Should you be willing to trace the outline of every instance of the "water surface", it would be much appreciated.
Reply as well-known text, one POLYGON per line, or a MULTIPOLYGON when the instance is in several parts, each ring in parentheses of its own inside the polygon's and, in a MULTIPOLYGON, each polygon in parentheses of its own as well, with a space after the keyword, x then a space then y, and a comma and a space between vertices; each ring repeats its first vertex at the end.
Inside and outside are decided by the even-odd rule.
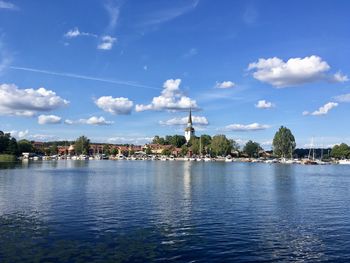
POLYGON ((155 261, 206 262, 307 261, 311 262, 324 261, 350 261, 350 166, 313 166, 242 163, 207 163, 168 161, 61 161, 19 163, 15 165, 0 165, 0 262, 136 262, 155 261))

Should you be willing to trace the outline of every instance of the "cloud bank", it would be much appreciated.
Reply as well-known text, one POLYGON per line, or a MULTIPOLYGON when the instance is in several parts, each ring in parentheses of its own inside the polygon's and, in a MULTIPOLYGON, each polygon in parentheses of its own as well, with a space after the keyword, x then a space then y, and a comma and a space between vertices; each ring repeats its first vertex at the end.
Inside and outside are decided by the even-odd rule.
POLYGON ((153 98, 151 103, 146 105, 142 104, 137 104, 135 110, 138 112, 149 110, 159 110, 157 111, 166 110, 183 110, 191 108, 198 108, 196 101, 191 99, 187 96, 183 95, 179 87, 181 83, 181 79, 169 79, 164 82, 162 92, 160 96, 153 98))
POLYGON ((253 77, 262 82, 270 84, 278 88, 282 88, 292 86, 296 86, 317 81, 340 82, 348 81, 348 77, 338 72, 335 75, 325 74, 331 69, 327 62, 322 60, 323 59, 315 55, 303 58, 291 58, 286 62, 281 59, 276 57, 265 59, 261 58, 256 62, 250 63, 248 67, 248 71, 253 71, 253 77))
POLYGON ((56 95, 55 91, 48 90, 42 87, 37 89, 22 89, 18 88, 15 84, 0 84, 0 115, 30 116, 34 116, 38 112, 45 112, 54 110, 60 107, 66 106, 69 102, 56 95))

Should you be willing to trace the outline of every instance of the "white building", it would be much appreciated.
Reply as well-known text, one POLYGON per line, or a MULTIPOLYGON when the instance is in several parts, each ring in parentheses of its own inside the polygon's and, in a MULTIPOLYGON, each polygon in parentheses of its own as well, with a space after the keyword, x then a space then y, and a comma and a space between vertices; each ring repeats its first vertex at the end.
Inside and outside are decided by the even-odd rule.
POLYGON ((192 125, 192 120, 191 109, 190 109, 188 121, 187 126, 185 130, 185 136, 187 144, 189 142, 191 138, 195 136, 195 131, 192 125))

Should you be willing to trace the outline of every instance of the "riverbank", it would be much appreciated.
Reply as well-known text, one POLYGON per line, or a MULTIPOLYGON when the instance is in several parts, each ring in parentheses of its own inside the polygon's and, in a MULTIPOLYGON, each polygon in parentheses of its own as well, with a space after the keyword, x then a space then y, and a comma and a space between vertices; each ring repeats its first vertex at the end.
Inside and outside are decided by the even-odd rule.
POLYGON ((0 154, 0 162, 15 162, 17 160, 16 156, 8 154, 0 154))

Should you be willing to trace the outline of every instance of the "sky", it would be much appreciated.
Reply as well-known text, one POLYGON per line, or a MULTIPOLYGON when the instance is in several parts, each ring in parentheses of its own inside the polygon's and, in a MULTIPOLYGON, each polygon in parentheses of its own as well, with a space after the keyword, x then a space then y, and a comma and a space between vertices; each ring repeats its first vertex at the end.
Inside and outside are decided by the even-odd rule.
POLYGON ((184 134, 189 108, 193 109, 193 120, 197 134, 224 134, 242 144, 251 139, 260 143, 265 149, 269 149, 274 135, 281 125, 288 127, 294 134, 298 147, 309 147, 313 137, 314 146, 328 147, 341 142, 350 143, 350 123, 347 119, 350 113, 350 65, 348 61, 350 54, 349 15, 350 1, 322 1, 224 0, 216 1, 204 0, 150 1, 132 0, 50 1, 0 0, 0 130, 9 132, 18 139, 26 139, 39 141, 62 140, 73 140, 83 134, 95 142, 144 144, 156 135, 184 134))

